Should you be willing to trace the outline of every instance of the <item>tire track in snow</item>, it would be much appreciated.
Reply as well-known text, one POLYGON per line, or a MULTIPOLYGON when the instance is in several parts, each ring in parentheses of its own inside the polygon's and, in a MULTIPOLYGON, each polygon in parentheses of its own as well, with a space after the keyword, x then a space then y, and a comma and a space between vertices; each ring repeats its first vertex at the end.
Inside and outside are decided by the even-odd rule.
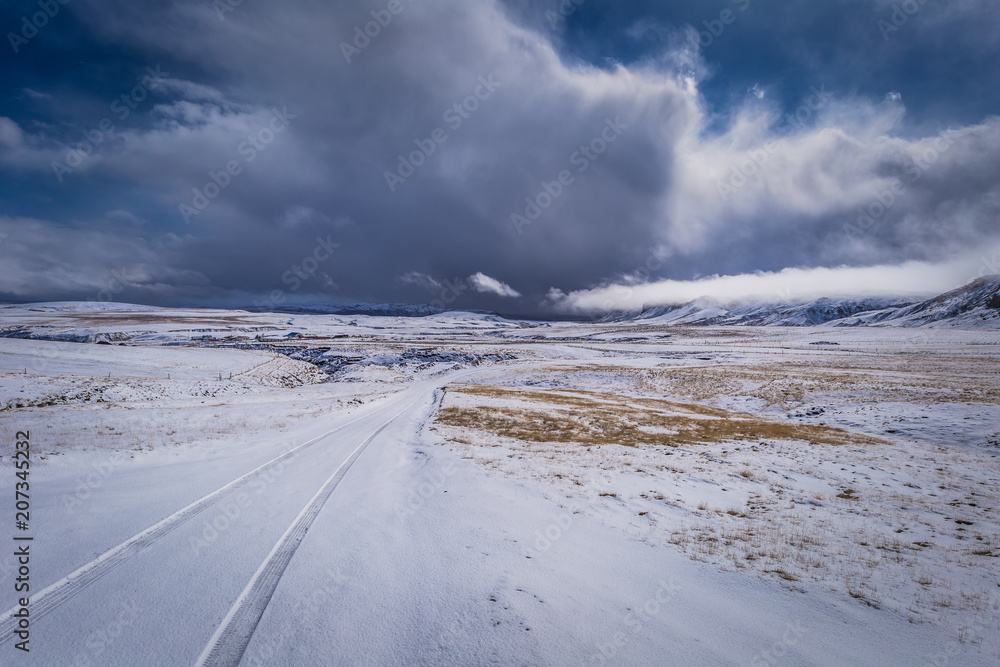
POLYGON ((383 431, 399 417, 420 401, 422 396, 393 416, 363 440, 327 480, 303 509, 275 545, 263 562, 211 638, 196 663, 196 667, 236 667, 240 662, 259 622, 287 566, 311 525, 340 481, 367 446, 383 431))
MULTIPOLYGON (((355 423, 399 404, 399 399, 371 413, 362 415, 315 438, 263 464, 255 469, 196 501, 99 556, 43 590, 31 596, 31 619, 35 621, 50 612, 123 563, 138 555, 154 543, 206 509, 217 503, 232 492, 307 448, 355 423)), ((13 615, 18 608, 14 607, 6 611, 0 618, 0 643, 12 637, 17 628, 18 620, 13 615)))

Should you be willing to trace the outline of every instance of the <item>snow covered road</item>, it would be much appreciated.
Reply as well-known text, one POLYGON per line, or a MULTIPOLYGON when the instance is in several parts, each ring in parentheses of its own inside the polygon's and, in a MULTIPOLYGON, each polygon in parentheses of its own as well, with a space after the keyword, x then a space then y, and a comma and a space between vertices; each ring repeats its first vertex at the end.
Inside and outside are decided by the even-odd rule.
MULTIPOLYGON (((32 595, 32 663, 50 665, 86 664, 98 655, 100 664, 192 664, 204 649, 219 646, 213 633, 217 628, 224 639, 234 634, 242 639, 203 664, 236 664, 283 570, 314 518, 356 458, 392 421, 420 403, 428 404, 437 383, 424 383, 409 388, 290 450, 273 452, 274 458, 192 502, 32 595), (237 632, 228 613, 238 600, 256 610, 237 632), (248 588, 256 572, 271 572, 267 587, 248 588), (141 637, 141 641, 125 641, 109 635, 127 621, 126 634, 141 637)), ((10 638, 16 625, 12 608, 0 619, 3 663, 24 657, 14 653, 10 638)), ((112 525, 126 508, 116 503, 90 502, 87 508, 107 514, 102 522, 112 525)), ((62 562, 80 560, 80 549, 66 543, 62 562)), ((143 482, 149 487, 162 482, 162 477, 152 475, 143 482)), ((197 459, 187 465, 199 466, 197 459)))

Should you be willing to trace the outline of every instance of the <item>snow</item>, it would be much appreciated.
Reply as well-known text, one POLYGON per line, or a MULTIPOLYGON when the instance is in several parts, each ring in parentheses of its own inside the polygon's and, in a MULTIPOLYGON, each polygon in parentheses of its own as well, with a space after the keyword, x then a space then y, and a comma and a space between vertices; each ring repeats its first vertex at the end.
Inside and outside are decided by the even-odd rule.
POLYGON ((823 298, 807 303, 784 303, 780 298, 773 302, 724 304, 705 297, 683 305, 651 308, 638 313, 615 314, 604 318, 608 322, 622 322, 631 321, 661 325, 813 326, 817 325, 842 326, 958 327, 967 329, 1000 327, 1000 275, 979 279, 959 289, 922 301, 907 300, 899 297, 863 298, 823 298))
MULTIPOLYGON (((653 321, 546 323, 511 321, 480 313, 445 313, 422 317, 150 309, 86 303, 0 307, 0 328, 37 338, 0 338, 0 498, 13 498, 14 432, 31 430, 32 619, 30 655, 3 637, 0 664, 195 664, 272 552, 280 553, 291 525, 324 484, 335 484, 281 573, 243 652, 241 665, 364 664, 995 664, 1000 657, 1000 523, 995 516, 1000 500, 1000 337, 994 329, 875 327, 676 327, 653 321), (126 553, 116 550, 155 525, 168 526, 126 553), (36 339, 56 335, 112 341, 111 346, 36 339), (67 584, 67 575, 97 567, 101 576, 67 584)), ((0 582, 9 589, 16 566, 11 548, 0 554, 0 582)))

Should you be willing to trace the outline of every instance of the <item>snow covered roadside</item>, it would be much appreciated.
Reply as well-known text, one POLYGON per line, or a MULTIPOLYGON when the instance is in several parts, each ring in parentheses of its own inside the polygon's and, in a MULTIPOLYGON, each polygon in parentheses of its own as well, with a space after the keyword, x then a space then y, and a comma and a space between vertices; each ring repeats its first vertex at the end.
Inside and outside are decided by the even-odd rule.
POLYGON ((870 358, 827 353, 811 368, 788 352, 776 367, 773 353, 755 357, 749 345, 725 364, 693 369, 685 358, 651 366, 648 356, 631 359, 624 349, 599 363, 548 365, 492 377, 485 384, 451 387, 438 418, 439 441, 473 461, 496 480, 509 479, 644 544, 655 545, 744 576, 769 578, 783 588, 823 600, 878 610, 879 624, 889 617, 945 631, 982 665, 1000 659, 1000 583, 995 564, 1000 556, 1000 495, 1000 451, 996 450, 995 358, 971 361, 924 359, 910 367, 906 359, 894 360, 890 369, 870 358), (817 381, 801 380, 787 371, 798 367, 817 381), (672 401, 660 398, 671 390, 681 394, 672 401), (727 425, 721 430, 711 420, 717 417, 727 425), (687 403, 693 393, 704 402, 687 403), (877 403, 883 394, 893 402, 877 403))
POLYGON ((314 533, 290 565, 247 651, 244 665, 359 664, 568 664, 591 665, 674 664, 922 664, 940 655, 942 664, 992 664, 993 658, 971 643, 958 644, 954 627, 911 623, 901 616, 818 591, 803 594, 775 581, 722 570, 710 564, 694 562, 673 547, 646 544, 576 506, 576 501, 528 479, 490 474, 476 461, 434 444, 439 438, 427 432, 428 441, 412 437, 420 422, 395 426, 357 464, 315 525, 314 533))

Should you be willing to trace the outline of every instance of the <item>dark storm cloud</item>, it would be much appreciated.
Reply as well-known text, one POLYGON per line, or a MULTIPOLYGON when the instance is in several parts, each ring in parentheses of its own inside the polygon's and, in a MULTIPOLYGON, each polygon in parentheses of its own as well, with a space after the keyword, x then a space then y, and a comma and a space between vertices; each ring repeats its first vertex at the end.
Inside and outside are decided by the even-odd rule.
MULTIPOLYGON (((961 77, 939 75, 936 84, 956 92, 948 104, 933 102, 899 71, 940 72, 937 54, 948 34, 971 30, 948 62, 959 64, 997 48, 988 31, 973 19, 995 15, 993 6, 968 3, 947 11, 924 4, 884 40, 876 21, 893 11, 891 3, 844 2, 839 11, 802 4, 797 20, 784 4, 739 0, 665 12, 669 4, 634 11, 594 0, 558 15, 560 3, 525 5, 428 0, 358 3, 95 2, 73 0, 4 66, 15 71, 0 110, 0 166, 5 172, 0 249, 5 268, 0 295, 10 299, 89 298, 120 282, 115 299, 240 305, 280 292, 283 298, 437 302, 448 285, 470 285, 447 303, 533 312, 553 287, 567 294, 603 285, 797 267, 900 264, 908 260, 944 261, 996 239, 1000 135, 990 104, 970 92, 997 76, 983 65, 961 77), (857 69, 858 45, 888 72, 857 69), (822 20, 843 33, 820 34, 822 20), (918 120, 909 122, 912 89, 918 120), (698 33, 722 27, 710 41, 698 33), (739 54, 733 44, 758 46, 739 54)), ((3 26, 18 25, 31 3, 3 13, 3 26)))

